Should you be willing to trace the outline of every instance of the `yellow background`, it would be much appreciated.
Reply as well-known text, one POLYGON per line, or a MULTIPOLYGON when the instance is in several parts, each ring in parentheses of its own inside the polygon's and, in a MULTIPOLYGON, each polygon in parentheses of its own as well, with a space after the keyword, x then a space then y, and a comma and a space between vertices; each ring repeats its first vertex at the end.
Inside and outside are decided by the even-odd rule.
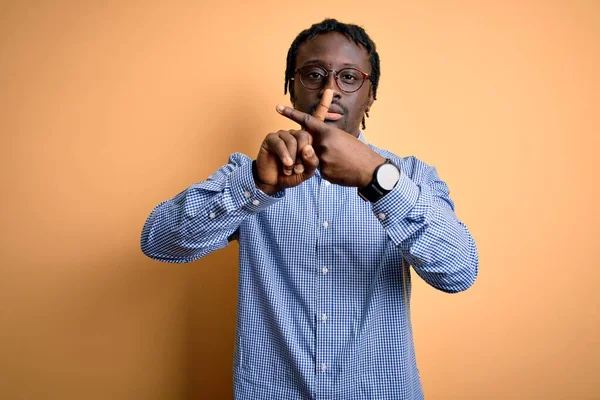
POLYGON ((297 33, 327 16, 364 26, 377 44, 383 62, 380 89, 364 134, 370 142, 401 155, 414 155, 435 166, 449 185, 460 218, 470 227, 480 250, 480 275, 474 287, 458 296, 439 293, 414 276, 413 317, 417 356, 427 399, 600 399, 599 267, 598 159, 600 124, 600 1, 420 1, 266 2, 253 4, 224 1, 1 2, 0 9, 1 254, 0 287, 0 398, 10 399, 231 399, 231 370, 237 279, 237 244, 189 265, 162 264, 143 257, 138 245, 142 224, 153 207, 219 168, 235 150, 255 156, 262 138, 271 131, 295 126, 274 112, 276 103, 290 104, 283 94, 286 51, 297 33))

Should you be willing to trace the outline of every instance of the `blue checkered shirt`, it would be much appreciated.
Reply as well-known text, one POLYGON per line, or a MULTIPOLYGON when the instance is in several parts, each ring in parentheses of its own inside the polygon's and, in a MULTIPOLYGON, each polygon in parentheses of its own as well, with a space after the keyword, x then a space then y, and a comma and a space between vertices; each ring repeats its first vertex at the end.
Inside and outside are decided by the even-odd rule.
POLYGON ((300 185, 270 196, 255 188, 251 158, 239 153, 233 154, 228 162, 205 181, 193 185, 172 199, 158 205, 148 217, 142 233, 142 251, 156 260, 176 263, 191 262, 227 245, 230 240, 239 240, 239 282, 236 338, 234 352, 234 399, 342 399, 423 399, 423 393, 416 361, 410 317, 411 276, 409 266, 430 285, 448 293, 466 290, 476 279, 478 264, 477 250, 467 227, 457 219, 447 186, 438 176, 435 169, 413 157, 401 158, 387 151, 369 146, 401 168, 401 178, 393 190, 374 204, 361 200, 355 188, 330 184, 318 174, 300 185))

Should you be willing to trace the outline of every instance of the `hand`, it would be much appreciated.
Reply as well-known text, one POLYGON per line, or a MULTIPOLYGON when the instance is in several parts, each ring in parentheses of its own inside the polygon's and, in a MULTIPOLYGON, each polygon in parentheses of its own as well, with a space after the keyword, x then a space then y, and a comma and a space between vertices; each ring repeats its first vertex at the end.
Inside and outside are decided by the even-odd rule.
MULTIPOLYGON (((283 189, 296 186, 313 176, 315 171, 319 164, 319 160, 312 146, 313 137, 305 130, 282 130, 267 135, 260 148, 256 161, 256 173, 254 177, 256 186, 267 194, 273 194, 283 189)), ((322 98, 320 104, 312 118, 323 121, 330 105, 333 95, 332 91, 322 98)))
MULTIPOLYGON (((278 106, 277 111, 284 116, 300 124, 312 137, 312 145, 319 160, 321 175, 329 181, 344 186, 365 187, 371 182, 375 168, 384 163, 385 159, 351 134, 326 124, 323 118, 318 118, 289 107, 278 106)), ((329 109, 330 100, 325 110, 323 99, 317 111, 325 113, 329 109)), ((323 98, 332 96, 332 90, 328 89, 323 93, 323 98)))

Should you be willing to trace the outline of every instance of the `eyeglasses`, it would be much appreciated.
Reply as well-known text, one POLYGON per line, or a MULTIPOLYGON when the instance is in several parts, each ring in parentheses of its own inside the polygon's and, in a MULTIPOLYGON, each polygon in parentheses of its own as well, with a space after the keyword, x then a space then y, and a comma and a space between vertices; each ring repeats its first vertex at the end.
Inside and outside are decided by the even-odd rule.
POLYGON ((338 71, 332 70, 328 70, 321 66, 317 65, 307 65, 297 69, 294 73, 299 75, 301 84, 306 88, 312 90, 317 90, 323 88, 328 80, 329 72, 333 73, 334 78, 337 85, 340 90, 345 93, 352 93, 358 91, 363 85, 366 80, 370 79, 370 75, 356 68, 345 68, 338 71))

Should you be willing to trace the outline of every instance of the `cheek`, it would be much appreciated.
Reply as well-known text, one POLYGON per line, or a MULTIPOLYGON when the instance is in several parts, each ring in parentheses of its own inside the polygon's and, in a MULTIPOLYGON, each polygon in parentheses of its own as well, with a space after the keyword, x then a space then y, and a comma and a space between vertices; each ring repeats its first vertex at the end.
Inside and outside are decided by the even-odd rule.
POLYGON ((295 92, 295 96, 294 96, 292 101, 294 105, 294 109, 295 108, 306 113, 313 104, 315 100, 308 96, 302 91, 298 91, 300 92, 295 92))
POLYGON ((306 100, 310 97, 311 93, 307 93, 307 89, 302 86, 299 81, 295 80, 294 79, 293 92, 293 96, 296 102, 306 102, 306 100))
POLYGON ((350 117, 353 123, 354 122, 358 122, 362 120, 362 117, 364 113, 364 107, 357 105, 350 114, 351 114, 350 117))

